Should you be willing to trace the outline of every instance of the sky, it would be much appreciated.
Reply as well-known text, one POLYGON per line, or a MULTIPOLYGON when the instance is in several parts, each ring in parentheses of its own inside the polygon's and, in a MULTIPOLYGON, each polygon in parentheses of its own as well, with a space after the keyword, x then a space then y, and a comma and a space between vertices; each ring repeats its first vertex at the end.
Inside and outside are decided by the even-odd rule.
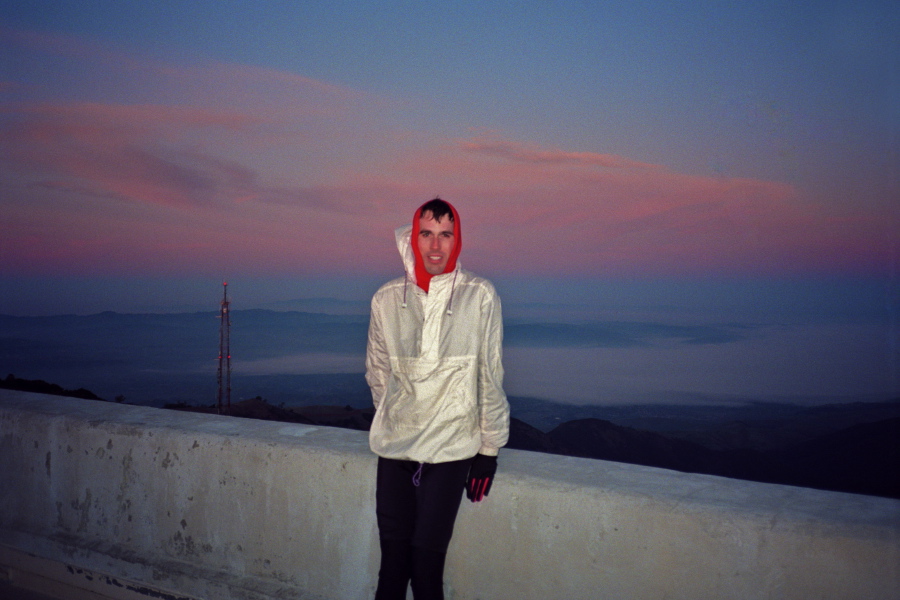
POLYGON ((776 320, 786 312, 808 316, 828 305, 838 314, 851 304, 879 323, 878 345, 891 348, 887 363, 896 364, 900 195, 900 5, 891 0, 827 0, 810 5, 785 1, 473 2, 263 1, 0 0, 0 314, 27 315, 216 307, 224 280, 245 308, 310 296, 362 300, 401 269, 391 233, 424 201, 440 195, 460 211, 463 234, 462 266, 494 279, 509 307, 567 304, 598 313, 691 315, 776 320))

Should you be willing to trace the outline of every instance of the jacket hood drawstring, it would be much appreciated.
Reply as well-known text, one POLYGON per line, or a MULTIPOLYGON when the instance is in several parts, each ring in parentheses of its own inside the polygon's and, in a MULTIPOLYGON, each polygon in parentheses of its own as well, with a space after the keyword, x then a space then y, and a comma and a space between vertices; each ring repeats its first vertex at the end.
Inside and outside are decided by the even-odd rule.
MULTIPOLYGON (((448 302, 448 307, 446 313, 449 317, 453 315, 452 307, 453 295, 455 291, 455 285, 458 272, 458 268, 454 272, 454 276, 451 285, 451 290, 448 302)), ((404 285, 403 300, 400 308, 407 308, 407 288, 409 280, 409 276, 407 275, 404 280, 404 285)))
POLYGON ((452 308, 453 295, 455 290, 456 279, 458 272, 458 268, 454 272, 453 280, 451 286, 451 290, 448 302, 448 308, 446 314, 451 317, 453 313, 452 308))

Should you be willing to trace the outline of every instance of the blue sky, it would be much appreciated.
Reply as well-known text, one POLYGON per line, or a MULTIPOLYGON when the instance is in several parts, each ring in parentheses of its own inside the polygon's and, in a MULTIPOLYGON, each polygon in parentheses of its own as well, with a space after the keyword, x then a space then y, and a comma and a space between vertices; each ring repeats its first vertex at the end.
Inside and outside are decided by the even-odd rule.
POLYGON ((900 118, 897 75, 897 9, 893 2, 820 2, 814 8, 789 2, 696 2, 684 5, 668 2, 555 3, 407 2, 95 2, 7 2, 7 26, 70 34, 87 42, 172 62, 215 61, 251 65, 299 75, 407 104, 423 128, 456 135, 459 127, 499 129, 508 137, 584 151, 599 150, 694 173, 723 172, 734 175, 804 182, 810 159, 844 162, 847 152, 826 147, 837 138, 887 151, 900 118))
POLYGON ((467 224, 466 265, 494 276, 752 276, 890 276, 895 269, 900 222, 897 143, 900 120, 898 9, 893 2, 822 2, 811 8, 788 2, 467 3, 395 2, 5 2, 0 6, 2 169, 4 216, 0 276, 167 277, 232 277, 389 274, 397 268, 388 233, 424 199, 440 194, 457 204, 467 224), (344 215, 362 215, 350 244, 331 232, 348 228, 344 215))
MULTIPOLYGON (((399 268, 391 233, 421 202, 439 194, 458 207, 466 234, 461 264, 495 280, 513 318, 652 319, 668 323, 727 322, 844 327, 850 313, 861 330, 789 336, 796 348, 788 364, 802 365, 806 344, 847 349, 863 339, 881 374, 895 372, 897 363, 900 95, 900 5, 891 1, 761 2, 452 2, 169 2, 33 0, 0 5, 0 314, 35 314, 188 310, 217 305, 222 280, 230 280, 236 303, 248 308, 301 298, 333 297, 362 302, 399 268)), ((896 394, 896 373, 878 388, 896 394)))

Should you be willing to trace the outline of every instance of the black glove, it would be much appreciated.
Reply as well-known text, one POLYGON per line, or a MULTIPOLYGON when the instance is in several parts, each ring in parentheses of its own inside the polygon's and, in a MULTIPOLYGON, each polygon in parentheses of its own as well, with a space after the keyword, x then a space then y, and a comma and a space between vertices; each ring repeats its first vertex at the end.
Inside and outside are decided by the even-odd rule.
POLYGON ((497 457, 479 454, 475 456, 470 467, 466 488, 467 498, 473 502, 479 502, 488 495, 497 469, 497 457))

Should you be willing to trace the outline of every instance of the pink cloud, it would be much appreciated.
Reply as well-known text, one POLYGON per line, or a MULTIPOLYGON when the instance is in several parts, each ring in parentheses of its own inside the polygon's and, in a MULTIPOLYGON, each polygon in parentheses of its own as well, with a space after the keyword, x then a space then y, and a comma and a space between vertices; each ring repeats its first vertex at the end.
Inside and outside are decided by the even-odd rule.
POLYGON ((405 125, 403 104, 294 74, 244 65, 164 63, 74 39, 0 29, 0 41, 14 41, 21 50, 62 56, 84 67, 85 97, 74 100, 53 91, 0 86, 23 96, 0 105, 4 207, 0 270, 139 271, 154 273, 239 270, 272 273, 395 271, 399 268, 391 233, 423 201, 438 194, 457 204, 465 227, 463 265, 496 273, 601 275, 608 273, 786 272, 830 269, 858 271, 890 263, 896 217, 860 207, 853 215, 826 210, 806 191, 782 182, 680 173, 668 167, 610 153, 567 149, 508 139, 496 131, 456 140, 405 125), (95 80, 98 62, 104 64, 104 81, 95 80))
POLYGON ((193 127, 221 127, 237 130, 259 122, 258 118, 240 112, 208 108, 202 108, 183 106, 105 104, 94 102, 82 102, 69 104, 52 104, 48 103, 12 106, 4 112, 16 112, 24 116, 31 116, 74 126, 80 123, 107 123, 109 128, 118 128, 131 127, 139 131, 150 132, 152 127, 159 126, 174 128, 193 127))
POLYGON ((449 184, 449 190, 465 204, 462 216, 473 215, 474 231, 467 239, 478 264, 493 272, 598 274, 609 273, 774 273, 878 270, 891 261, 890 215, 857 210, 853 225, 824 217, 821 205, 800 188, 780 182, 676 173, 664 165, 654 165, 610 155, 566 151, 505 140, 475 138, 458 143, 459 153, 448 150, 433 159, 421 156, 414 160, 415 168, 449 184), (459 185, 452 183, 454 173, 461 174, 459 185))
POLYGON ((175 107, 143 106, 110 106, 91 103, 70 105, 24 105, 3 108, 3 113, 14 116, 1 129, 9 144, 8 159, 18 172, 31 174, 32 181, 38 185, 79 190, 98 196, 126 201, 184 207, 247 194, 256 176, 242 165, 220 159, 184 145, 185 133, 206 129, 238 130, 254 121, 247 116, 228 112, 175 107))
POLYGON ((375 141, 366 141, 370 112, 380 110, 380 100, 348 88, 273 69, 217 62, 189 63, 152 59, 71 36, 0 28, 0 39, 18 52, 41 57, 50 64, 64 64, 66 71, 85 91, 60 93, 34 85, 16 100, 0 104, 0 130, 10 149, 1 166, 33 185, 73 191, 100 199, 183 208, 253 201, 304 202, 304 190, 341 181, 347 154, 364 155, 375 141), (357 133, 361 139, 341 139, 348 131, 357 133), (67 96, 91 98, 72 101, 59 99, 67 96))
POLYGON ((139 88, 142 94, 170 95, 176 87, 207 104, 212 101, 239 102, 250 99, 256 102, 273 97, 266 87, 260 92, 259 85, 275 88, 274 98, 284 92, 294 95, 294 105, 314 99, 322 110, 334 109, 336 100, 357 100, 367 96, 349 88, 287 72, 260 67, 220 62, 193 63, 169 61, 134 53, 124 48, 64 33, 14 28, 0 24, 0 40, 9 50, 20 52, 32 57, 44 57, 51 63, 62 61, 76 70, 83 69, 78 75, 89 81, 104 80, 130 88, 135 88, 134 76, 142 78, 139 88))
POLYGON ((660 168, 659 166, 630 160, 616 155, 591 152, 576 152, 557 149, 544 149, 534 145, 523 145, 501 140, 471 140, 462 142, 462 148, 470 152, 499 157, 510 161, 531 165, 549 164, 554 165, 594 166, 615 169, 625 168, 652 169, 660 168))

